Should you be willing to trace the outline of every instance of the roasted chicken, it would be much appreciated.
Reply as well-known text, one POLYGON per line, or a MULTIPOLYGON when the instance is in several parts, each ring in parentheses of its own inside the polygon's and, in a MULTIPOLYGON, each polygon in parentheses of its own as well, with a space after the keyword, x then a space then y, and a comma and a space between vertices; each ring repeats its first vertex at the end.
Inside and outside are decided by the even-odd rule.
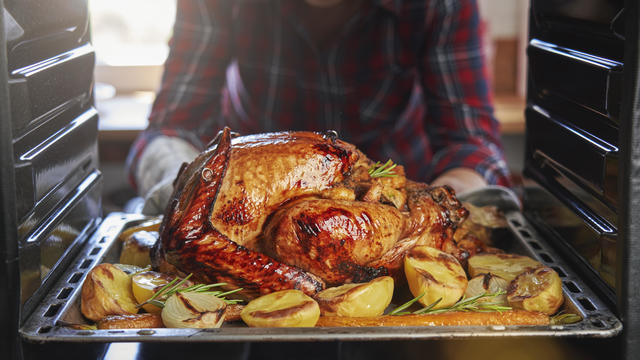
POLYGON ((194 279, 209 283, 225 282, 234 287, 242 287, 248 297, 286 289, 299 289, 311 296, 327 286, 353 282, 364 282, 383 275, 400 276, 403 255, 416 245, 426 245, 443 250, 462 260, 469 254, 457 246, 452 236, 455 229, 468 213, 448 187, 433 187, 405 179, 403 168, 399 165, 384 177, 372 177, 370 171, 375 164, 351 144, 338 140, 335 133, 285 132, 255 135, 232 138, 230 130, 225 128, 211 146, 181 171, 175 183, 175 190, 160 229, 160 239, 152 251, 154 265, 164 271, 193 274, 194 279))

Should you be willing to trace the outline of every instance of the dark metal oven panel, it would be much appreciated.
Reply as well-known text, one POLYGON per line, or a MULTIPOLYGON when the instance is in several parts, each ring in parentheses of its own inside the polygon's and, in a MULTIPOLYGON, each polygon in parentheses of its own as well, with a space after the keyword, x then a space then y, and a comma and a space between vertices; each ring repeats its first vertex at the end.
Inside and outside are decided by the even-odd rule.
POLYGON ((70 194, 45 218, 40 220, 32 230, 27 238, 19 244, 20 258, 20 278, 21 288, 20 301, 23 306, 22 318, 25 318, 33 309, 59 276, 66 268, 72 259, 79 251, 80 247, 97 227, 101 210, 101 175, 99 171, 95 170, 84 178, 80 184, 74 187, 70 194))
POLYGON ((100 222, 101 216, 101 175, 98 169, 97 137, 98 115, 93 105, 93 69, 96 56, 90 43, 88 7, 86 0, 53 0, 49 1, 29 0, 3 0, 3 17, 6 21, 6 37, 2 37, 3 55, 7 59, 9 117, 1 119, 11 124, 12 163, 3 163, 3 176, 12 176, 15 181, 14 192, 16 201, 12 204, 16 218, 17 238, 8 240, 17 243, 20 286, 19 298, 20 314, 24 319, 30 313, 100 222))
POLYGON ((28 125, 35 126, 40 123, 47 121, 77 105, 90 103, 93 84, 93 70, 95 59, 93 49, 89 43, 15 70, 11 72, 10 92, 16 96, 12 96, 12 119, 14 126, 14 136, 21 136, 27 129, 28 125))
POLYGON ((537 92, 535 96, 541 98, 551 95, 559 96, 606 116, 618 117, 621 93, 617 90, 620 86, 620 73, 622 69, 622 63, 550 43, 537 39, 532 39, 529 44, 528 55, 529 54, 531 79, 537 92))
POLYGON ((526 121, 526 146, 524 174, 531 179, 524 191, 524 213, 545 237, 553 241, 555 246, 611 303, 615 303, 618 262, 618 221, 620 208, 625 202, 620 196, 618 177, 620 166, 620 129, 623 110, 623 85, 627 70, 625 66, 625 5, 623 0, 586 0, 564 1, 532 0, 531 5, 528 54, 529 58, 526 121))
POLYGON ((11 19, 6 41, 6 46, 8 57, 8 69, 10 73, 20 68, 30 66, 46 59, 52 58, 89 42, 89 21, 87 0, 8 0, 3 3, 11 19))
POLYGON ((530 30, 530 38, 536 38, 590 54, 622 62, 624 57, 625 17, 624 0, 531 0, 531 22, 534 26, 530 30))
POLYGON ((97 110, 90 108, 69 121, 67 115, 62 118, 63 126, 52 134, 46 129, 42 131, 32 131, 29 135, 19 138, 15 143, 14 147, 18 197, 22 200, 18 203, 17 216, 21 220, 20 231, 22 236, 26 236, 30 231, 34 221, 50 212, 53 207, 87 176, 98 164, 96 145, 98 120, 97 110))
MULTIPOLYGON (((550 167, 570 178, 601 200, 615 208, 618 200, 617 182, 609 175, 617 172, 618 147, 573 125, 554 116, 538 105, 531 105, 526 111, 528 121, 526 125, 527 135, 527 164, 530 168, 541 169, 545 167, 550 167)), ((570 191, 577 191, 568 186, 565 188, 570 191)))

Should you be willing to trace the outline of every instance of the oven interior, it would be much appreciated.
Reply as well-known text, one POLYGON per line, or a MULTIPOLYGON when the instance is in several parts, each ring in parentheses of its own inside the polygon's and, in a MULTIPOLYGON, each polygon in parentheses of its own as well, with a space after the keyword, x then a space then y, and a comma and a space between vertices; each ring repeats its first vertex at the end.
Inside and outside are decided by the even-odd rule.
POLYGON ((77 321, 77 286, 91 266, 114 255, 118 231, 142 220, 139 214, 102 214, 101 205, 102 177, 98 165, 97 138, 98 115, 93 100, 95 54, 90 43, 87 0, 1 0, 0 40, 6 50, 0 57, 0 151, 2 163, 0 181, 2 211, 0 259, 2 265, 0 281, 0 322, 9 326, 3 327, 0 339, 10 358, 20 358, 22 343, 61 342, 86 343, 120 341, 268 341, 279 336, 292 341, 425 339, 479 336, 586 336, 619 338, 628 359, 638 345, 636 340, 638 316, 631 310, 640 297, 633 293, 634 265, 638 265, 633 217, 638 185, 633 185, 634 159, 638 159, 636 124, 638 9, 636 2, 616 0, 530 1, 530 27, 526 124, 525 182, 523 188, 523 208, 510 212, 508 236, 518 239, 519 250, 561 270, 570 308, 590 320, 576 327, 534 329, 505 329, 497 328, 414 330, 387 329, 378 331, 298 332, 277 331, 268 336, 250 329, 233 329, 221 334, 213 332, 176 332, 166 328, 152 334, 129 331, 110 333, 85 333, 57 328, 56 321, 77 321))

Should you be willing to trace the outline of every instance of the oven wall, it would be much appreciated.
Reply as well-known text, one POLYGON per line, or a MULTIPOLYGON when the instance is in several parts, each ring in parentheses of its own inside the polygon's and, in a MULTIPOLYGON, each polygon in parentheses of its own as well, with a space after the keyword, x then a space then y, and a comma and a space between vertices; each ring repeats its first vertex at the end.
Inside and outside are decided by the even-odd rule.
POLYGON ((15 198, 16 236, 12 240, 17 245, 20 276, 20 290, 18 294, 21 309, 20 314, 23 320, 73 256, 79 245, 96 226, 101 216, 101 174, 98 168, 97 128, 98 117, 93 100, 93 72, 95 56, 90 40, 87 0, 5 0, 3 9, 7 32, 4 44, 7 62, 10 126, 12 135, 13 171, 15 183, 15 198))
POLYGON ((580 0, 565 2, 533 0, 531 4, 530 32, 528 48, 529 68, 526 120, 525 174, 538 184, 527 188, 525 195, 525 212, 566 255, 580 271, 615 306, 615 289, 616 285, 619 201, 618 177, 619 165, 619 135, 625 48, 624 35, 625 29, 624 4, 623 0, 580 0))

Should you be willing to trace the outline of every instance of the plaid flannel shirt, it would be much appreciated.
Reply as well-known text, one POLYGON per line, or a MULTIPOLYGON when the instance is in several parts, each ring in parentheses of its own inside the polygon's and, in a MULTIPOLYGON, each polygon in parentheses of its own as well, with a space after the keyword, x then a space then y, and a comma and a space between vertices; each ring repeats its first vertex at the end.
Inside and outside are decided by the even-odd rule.
POLYGON ((345 24, 338 39, 326 50, 319 50, 296 14, 294 0, 179 0, 175 26, 161 86, 149 117, 149 126, 137 139, 129 154, 128 165, 133 185, 136 163, 145 146, 158 135, 179 136, 201 149, 224 125, 242 134, 284 130, 337 130, 341 139, 354 143, 372 159, 384 161, 390 158, 403 165, 409 178, 428 182, 448 169, 463 167, 474 169, 490 183, 508 185, 508 170, 502 154, 498 123, 494 117, 481 40, 478 10, 475 0, 379 0, 361 10, 345 24))

